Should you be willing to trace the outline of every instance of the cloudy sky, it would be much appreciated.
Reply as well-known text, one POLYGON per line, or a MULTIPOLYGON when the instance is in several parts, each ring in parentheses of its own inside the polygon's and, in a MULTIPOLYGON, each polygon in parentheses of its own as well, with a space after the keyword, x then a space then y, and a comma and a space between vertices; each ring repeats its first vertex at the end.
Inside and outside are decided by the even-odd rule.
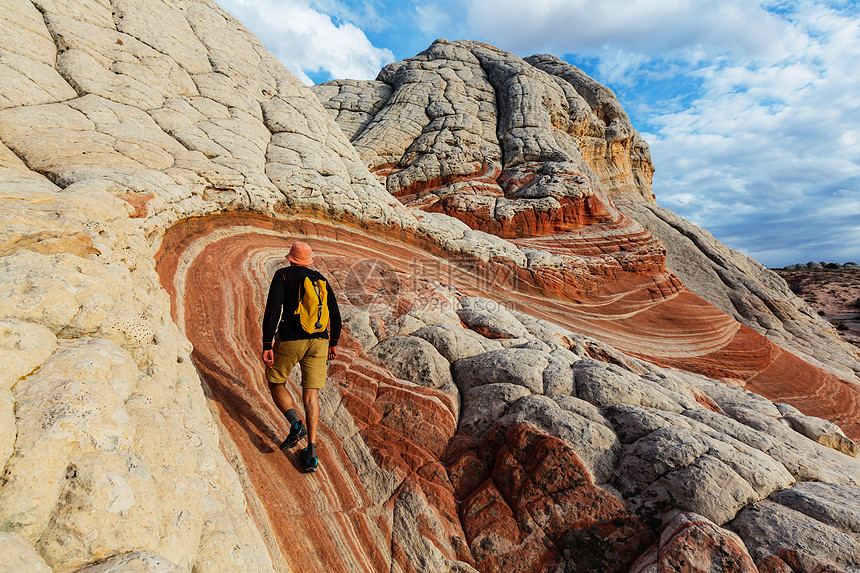
POLYGON ((813 260, 835 262, 860 261, 860 46, 860 5, 854 0, 600 0, 533 0, 527 5, 520 0, 219 0, 219 4, 242 20, 285 65, 308 84, 335 78, 373 79, 384 64, 418 54, 437 38, 482 40, 522 56, 548 52, 575 64, 615 91, 634 124, 650 145, 655 169, 654 189, 659 203, 710 231, 721 241, 772 267, 813 260))

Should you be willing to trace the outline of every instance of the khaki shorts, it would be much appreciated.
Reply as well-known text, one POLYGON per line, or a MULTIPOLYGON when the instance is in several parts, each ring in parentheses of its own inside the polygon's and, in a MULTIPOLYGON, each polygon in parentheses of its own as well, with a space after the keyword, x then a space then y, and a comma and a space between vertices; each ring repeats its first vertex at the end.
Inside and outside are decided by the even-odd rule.
POLYGON ((303 388, 324 388, 326 380, 328 351, 328 340, 320 338, 289 341, 281 341, 276 337, 274 348, 274 364, 266 369, 266 378, 269 383, 280 384, 285 383, 296 363, 300 364, 303 388))

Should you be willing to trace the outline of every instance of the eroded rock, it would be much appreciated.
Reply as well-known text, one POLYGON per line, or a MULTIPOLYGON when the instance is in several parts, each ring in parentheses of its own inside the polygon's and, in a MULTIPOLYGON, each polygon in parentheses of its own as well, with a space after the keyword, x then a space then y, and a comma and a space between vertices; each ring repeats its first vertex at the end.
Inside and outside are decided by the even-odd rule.
MULTIPOLYGON (((816 488, 802 487, 800 495, 789 490, 778 492, 773 498, 785 501, 796 510, 777 501, 763 500, 744 509, 729 526, 744 538, 752 556, 758 563, 774 556, 781 560, 799 566, 800 570, 830 565, 850 572, 860 570, 860 544, 855 531, 840 529, 838 520, 827 518, 823 522, 797 509, 805 509, 811 513, 821 515, 813 509, 817 504, 819 509, 847 494, 854 497, 856 488, 843 492, 834 491, 829 488, 816 488), (797 503, 805 497, 805 502, 797 503)), ((850 512, 856 510, 856 503, 852 503, 850 512)))
POLYGON ((656 573, 660 571, 698 571, 755 572, 757 568, 746 548, 742 539, 733 532, 719 527, 711 521, 701 515, 673 510, 664 516, 659 541, 636 561, 630 569, 631 573, 656 573))
POLYGON ((0 535, 0 551, 5 556, 1 564, 0 562, 0 570, 4 573, 17 573, 21 571, 30 571, 34 573, 48 573, 53 570, 47 565, 42 557, 32 548, 31 544, 25 541, 18 534, 2 532, 0 535))
POLYGON ((830 421, 805 415, 793 407, 787 404, 776 404, 784 419, 790 422, 792 428, 815 442, 842 452, 853 457, 857 457, 858 453, 857 445, 850 439, 845 436, 841 429, 830 421))
POLYGON ((464 358, 469 358, 493 350, 501 349, 501 345, 495 341, 479 335, 472 330, 456 326, 440 325, 436 324, 424 327, 413 332, 411 335, 427 340, 451 363, 464 358))
POLYGON ((460 513, 469 544, 479 570, 494 570, 513 566, 534 568, 557 567, 573 570, 623 571, 651 543, 652 533, 626 511, 614 496, 594 486, 576 454, 560 440, 545 435, 527 424, 519 424, 508 428, 500 426, 484 440, 478 455, 483 460, 494 467, 491 478, 483 483, 462 502, 460 513))
POLYGON ((460 300, 462 307, 457 313, 465 324, 479 334, 491 339, 509 339, 524 338, 528 333, 526 329, 516 318, 512 313, 502 306, 499 302, 487 299, 474 297, 467 297, 460 300))
POLYGON ((740 509, 793 482, 795 478, 782 466, 761 452, 727 437, 720 438, 698 431, 664 426, 622 449, 613 482, 630 501, 638 514, 645 516, 657 516, 674 507, 700 514, 720 525, 730 521, 740 509))

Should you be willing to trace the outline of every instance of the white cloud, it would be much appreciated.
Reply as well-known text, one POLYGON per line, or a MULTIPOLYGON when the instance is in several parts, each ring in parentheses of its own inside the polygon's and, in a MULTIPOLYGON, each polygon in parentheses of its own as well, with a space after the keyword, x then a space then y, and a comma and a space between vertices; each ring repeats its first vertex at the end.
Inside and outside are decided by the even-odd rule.
POLYGON ((425 34, 433 35, 443 30, 449 30, 452 26, 452 13, 446 7, 436 4, 432 4, 427 6, 415 6, 415 18, 417 27, 425 34))
POLYGON ((381 30, 390 27, 392 23, 387 18, 387 9, 384 5, 384 0, 363 0, 359 3, 347 2, 340 0, 312 0, 311 7, 342 21, 347 21, 364 30, 381 30))
POLYGON ((844 238, 857 235, 851 221, 829 219, 829 197, 841 183, 848 184, 860 175, 860 156, 854 143, 860 133, 860 80, 853 70, 860 57, 857 18, 814 0, 792 0, 776 3, 725 0, 704 3, 693 0, 669 0, 657 3, 646 0, 533 0, 525 10, 519 0, 468 0, 459 35, 489 42, 521 55, 545 51, 560 55, 574 54, 597 59, 597 80, 613 84, 619 94, 628 89, 647 125, 638 125, 650 143, 656 171, 653 187, 659 202, 749 253, 788 252, 778 246, 787 241, 796 249, 842 252, 849 248, 860 251, 860 244, 844 247, 844 238), (638 93, 654 81, 682 84, 687 93, 672 91, 656 100, 638 93))
MULTIPOLYGON (((312 84, 308 73, 328 72, 333 78, 373 79, 383 65, 394 60, 393 52, 373 46, 363 31, 350 23, 335 24, 329 15, 311 7, 308 0, 220 0, 220 5, 243 22, 281 62, 307 84, 312 84)), ((334 2, 328 2, 329 8, 335 10, 334 2)), ((341 15, 349 13, 342 10, 341 15)))
MULTIPOLYGON (((727 0, 705 3, 695 0, 601 0, 532 0, 526 8, 520 0, 468 0, 463 3, 466 16, 461 20, 467 36, 487 41, 507 50, 523 54, 545 51, 560 55, 574 53, 599 56, 607 46, 627 52, 664 57, 704 57, 718 52, 744 56, 764 57, 782 52, 795 36, 789 23, 754 3, 743 0, 727 0)), ((425 5, 424 13, 434 11, 444 13, 451 8, 447 0, 436 0, 425 5)))
POLYGON ((855 4, 834 5, 815 0, 794 0, 764 3, 735 0, 703 3, 692 0, 644 1, 534 0, 526 11, 519 0, 467 0, 463 36, 483 40, 523 55, 543 51, 596 58, 596 78, 622 92, 629 86, 633 101, 640 102, 638 117, 648 123, 637 127, 647 132, 656 169, 654 188, 658 202, 712 231, 719 238, 751 254, 772 259, 764 261, 776 265, 816 258, 860 257, 860 225, 857 221, 856 196, 838 190, 860 188, 860 78, 855 70, 860 57, 860 22, 855 4), (656 81, 664 82, 657 100, 645 91, 656 81), (797 260, 773 260, 784 256, 797 260))
POLYGON ((221 0, 223 6, 239 17, 292 70, 310 84, 308 73, 329 72, 333 77, 374 78, 381 67, 394 59, 392 52, 375 47, 354 23, 368 29, 391 29, 390 46, 403 45, 406 38, 427 37, 425 48, 435 36, 483 40, 523 56, 539 52, 589 57, 597 79, 627 93, 622 102, 651 146, 656 172, 653 186, 659 202, 713 232, 718 238, 773 265, 854 253, 850 258, 860 259, 860 226, 855 221, 857 196, 838 193, 860 187, 860 77, 854 70, 860 58, 860 17, 856 3, 820 0, 660 0, 532 0, 526 7, 521 0, 434 0, 396 4, 389 0, 373 0, 363 5, 343 0, 221 0))
POLYGON ((667 206, 693 219, 742 250, 763 257, 788 257, 795 251, 797 260, 765 261, 777 265, 808 258, 836 258, 850 252, 859 253, 856 195, 844 191, 860 184, 860 149, 855 145, 860 129, 859 78, 854 70, 860 53, 860 26, 856 17, 840 13, 814 2, 801 2, 789 16, 797 41, 781 54, 767 58, 720 59, 695 71, 701 82, 701 91, 686 110, 655 113, 651 118, 657 138, 652 141, 652 156, 657 167, 654 184, 659 202, 665 193, 667 206), (673 200, 692 194, 700 198, 698 202, 673 200), (696 170, 708 165, 706 177, 696 170), (787 242, 794 250, 781 248, 787 242))

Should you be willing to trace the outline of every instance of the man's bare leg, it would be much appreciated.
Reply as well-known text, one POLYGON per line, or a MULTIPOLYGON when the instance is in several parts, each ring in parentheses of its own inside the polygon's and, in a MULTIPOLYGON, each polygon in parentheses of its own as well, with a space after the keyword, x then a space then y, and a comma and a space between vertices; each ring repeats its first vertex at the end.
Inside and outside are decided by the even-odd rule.
POLYGON ((285 384, 275 384, 269 383, 270 391, 276 405, 282 412, 286 419, 289 430, 289 434, 280 445, 281 450, 294 447, 299 440, 308 434, 295 409, 295 402, 292 397, 285 384))
POLYGON ((307 424, 308 434, 308 444, 316 444, 317 432, 319 420, 319 410, 318 397, 319 389, 315 388, 303 388, 303 399, 307 424))
POLYGON ((295 403, 290 393, 287 389, 285 383, 277 384, 269 383, 269 387, 271 394, 276 405, 282 413, 286 413, 289 410, 295 408, 295 403))

